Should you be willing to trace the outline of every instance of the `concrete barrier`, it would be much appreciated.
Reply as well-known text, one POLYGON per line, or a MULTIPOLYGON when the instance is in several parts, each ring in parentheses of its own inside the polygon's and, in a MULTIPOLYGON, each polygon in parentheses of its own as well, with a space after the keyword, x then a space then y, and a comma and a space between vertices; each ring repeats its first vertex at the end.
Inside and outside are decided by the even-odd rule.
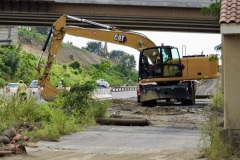
POLYGON ((37 103, 46 103, 48 102, 44 100, 41 95, 41 90, 38 89, 40 88, 28 88, 27 91, 27 95, 29 99, 30 95, 32 97, 36 100, 37 103))
MULTIPOLYGON (((93 98, 104 100, 111 100, 113 98, 111 92, 112 92, 111 89, 101 88, 97 89, 93 92, 93 98)), ((37 102, 47 102, 42 98, 41 93, 41 88, 28 88, 27 91, 27 96, 30 97, 30 96, 37 100, 37 102)), ((16 94, 17 93, 5 93, 3 89, 0 89, 0 94, 3 95, 11 97, 12 96, 16 94)), ((70 88, 67 88, 67 90, 70 90, 70 88)))
POLYGON ((94 99, 107 100, 111 100, 112 98, 111 89, 107 89, 103 88, 105 89, 96 89, 93 93, 93 97, 94 99))
POLYGON ((42 100, 42 97, 40 93, 42 92, 38 90, 40 89, 36 88, 29 88, 28 87, 27 92, 28 97, 32 96, 33 98, 37 100, 37 101, 42 100))
MULTIPOLYGON (((111 90, 112 89, 108 89, 102 88, 104 89, 96 89, 93 93, 93 98, 98 99, 104 100, 108 100, 112 99, 111 90)), ((39 102, 47 102, 42 98, 41 93, 41 89, 37 88, 29 88, 28 87, 27 92, 28 97, 31 96, 39 102)), ((68 90, 70 90, 69 87, 68 90)))

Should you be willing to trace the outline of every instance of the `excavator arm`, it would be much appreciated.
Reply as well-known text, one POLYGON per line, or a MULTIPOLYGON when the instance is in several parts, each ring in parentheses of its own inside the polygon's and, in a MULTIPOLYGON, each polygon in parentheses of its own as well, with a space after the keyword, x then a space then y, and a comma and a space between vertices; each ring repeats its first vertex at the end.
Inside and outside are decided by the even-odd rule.
POLYGON ((133 48, 137 50, 141 50, 148 47, 155 47, 156 45, 148 38, 144 35, 139 33, 121 29, 90 21, 85 19, 81 19, 68 15, 64 15, 57 19, 54 23, 49 33, 48 37, 42 50, 42 52, 39 58, 36 66, 39 76, 38 80, 39 86, 43 88, 41 92, 43 99, 47 101, 51 101, 55 99, 57 95, 60 90, 56 89, 56 87, 51 84, 49 75, 52 65, 59 50, 63 41, 65 34, 92 39, 94 40, 103 41, 115 44, 126 46, 133 48), (84 28, 76 26, 71 26, 67 25, 67 19, 70 19, 85 23, 99 27, 99 28, 95 29, 89 28, 84 28), (40 65, 40 62, 47 45, 51 38, 51 43, 49 47, 49 52, 47 61, 44 66, 40 65), (42 74, 41 72, 41 68, 45 68, 42 74))

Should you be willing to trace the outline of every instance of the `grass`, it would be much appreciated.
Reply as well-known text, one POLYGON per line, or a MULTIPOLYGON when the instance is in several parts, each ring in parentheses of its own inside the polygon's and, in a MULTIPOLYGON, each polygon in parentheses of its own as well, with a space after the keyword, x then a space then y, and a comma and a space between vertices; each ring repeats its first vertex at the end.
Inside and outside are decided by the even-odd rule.
POLYGON ((201 135, 201 139, 200 140, 202 143, 201 147, 199 148, 200 152, 200 154, 199 158, 208 158, 209 160, 230 159, 240 159, 236 157, 239 155, 238 154, 236 150, 231 144, 231 140, 230 139, 226 140, 223 139, 223 133, 222 135, 223 125, 223 121, 224 103, 223 99, 224 97, 223 93, 220 88, 211 98, 211 102, 210 107, 211 105, 211 111, 207 123, 202 127, 200 131, 201 135))
POLYGON ((57 141, 61 136, 73 133, 79 131, 83 130, 84 127, 88 126, 95 125, 95 118, 105 117, 107 112, 108 107, 110 103, 109 101, 101 101, 95 100, 89 97, 89 93, 91 93, 94 88, 89 82, 87 85, 76 84, 75 87, 79 87, 74 91, 67 94, 60 94, 58 98, 54 102, 41 104, 36 103, 35 99, 30 97, 26 102, 20 102, 17 96, 13 96, 11 97, 2 95, 0 98, 0 133, 4 130, 9 126, 19 121, 21 121, 29 125, 33 126, 34 129, 31 131, 25 131, 24 134, 28 136, 32 141, 37 140, 57 141), (36 124, 42 124, 40 125, 34 125, 36 124))

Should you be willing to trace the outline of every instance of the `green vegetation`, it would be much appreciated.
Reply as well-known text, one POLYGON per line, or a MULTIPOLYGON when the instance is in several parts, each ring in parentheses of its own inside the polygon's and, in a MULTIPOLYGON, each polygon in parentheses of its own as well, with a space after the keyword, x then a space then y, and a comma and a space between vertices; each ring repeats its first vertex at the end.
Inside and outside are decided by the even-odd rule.
MULTIPOLYGON (((96 79, 104 79, 109 82, 113 86, 119 86, 123 85, 130 79, 131 85, 137 85, 137 72, 132 70, 135 68, 136 63, 133 56, 131 56, 126 53, 121 51, 117 55, 117 51, 113 51, 114 54, 112 56, 114 60, 118 56, 120 63, 112 66, 108 61, 104 61, 100 64, 95 64, 90 66, 86 68, 81 67, 81 63, 78 61, 74 61, 69 64, 60 65, 56 63, 54 63, 50 72, 51 81, 54 85, 58 85, 61 78, 64 78, 65 84, 70 87, 76 83, 84 83, 84 82, 96 79), (95 75, 94 77, 91 75, 95 75)), ((37 57, 30 53, 24 52, 21 51, 21 44, 16 47, 12 46, 6 47, 0 47, 0 71, 1 75, 0 80, 0 86, 3 86, 10 82, 18 82, 21 78, 27 85, 34 79, 38 79, 37 70, 36 72, 35 66, 37 61, 37 57)), ((46 39, 46 35, 38 33, 36 29, 29 30, 26 28, 20 28, 19 33, 20 37, 31 41, 33 40, 42 42, 46 39)), ((82 51, 83 49, 78 48, 74 46, 73 47, 71 43, 62 44, 64 48, 69 48, 76 49, 82 51)), ((41 64, 45 64, 45 60, 42 60, 41 64)))
MULTIPOLYGON (((215 17, 215 23, 218 24, 219 24, 220 16, 221 1, 215 0, 215 3, 210 4, 208 7, 203 7, 201 10, 201 14, 204 15, 211 16, 215 17)), ((214 47, 216 48, 213 48, 217 51, 221 51, 222 47, 222 45, 220 44, 214 47)), ((210 0, 212 1, 214 0, 210 0)))
POLYGON ((219 59, 217 54, 211 54, 213 55, 209 55, 208 60, 210 61, 214 61, 219 59))
MULTIPOLYGON (((216 23, 219 23, 220 13, 221 2, 216 0, 216 2, 211 4, 209 4, 211 5, 207 7, 203 7, 201 10, 201 14, 205 15, 209 15, 215 17, 216 17, 216 23)), ((212 1, 214 0, 210 0, 212 1)))
POLYGON ((19 120, 34 126, 34 130, 29 132, 26 131, 25 134, 32 140, 43 140, 56 141, 63 135, 69 134, 74 132, 79 131, 85 126, 94 125, 95 123, 95 118, 101 118, 106 116, 108 105, 109 107, 110 102, 106 101, 99 101, 94 99, 89 95, 96 87, 93 82, 89 82, 86 84, 76 84, 73 88, 72 92, 62 92, 55 101, 51 103, 37 104, 35 100, 31 97, 25 102, 20 102, 17 96, 10 97, 2 96, 0 100, 0 123, 1 121, 0 132, 1 132, 6 128, 19 120), (41 127, 33 125, 37 122, 41 124, 41 127))
POLYGON ((211 97, 211 105, 212 109, 210 113, 209 118, 207 122, 200 131, 201 133, 201 139, 202 145, 200 149, 201 155, 201 157, 206 157, 210 160, 227 159, 236 159, 237 157, 237 153, 236 151, 230 143, 230 139, 228 142, 223 140, 222 132, 223 128, 223 117, 224 107, 223 109, 224 104, 223 97, 223 93, 221 89, 219 89, 218 92, 211 97))
POLYGON ((11 46, 9 47, 0 47, 0 71, 1 75, 0 79, 0 84, 1 86, 5 85, 9 82, 16 82, 20 80, 21 79, 25 80, 26 82, 30 82, 34 77, 34 80, 37 76, 37 73, 35 69, 35 67, 37 59, 34 55, 30 54, 28 54, 25 52, 20 52, 20 48, 18 46, 18 48, 11 46))
MULTIPOLYGON (((57 141, 60 136, 72 133, 80 130, 87 126, 95 124, 95 119, 105 117, 107 113, 107 109, 111 102, 109 101, 98 101, 90 96, 96 87, 95 80, 100 79, 104 79, 112 85, 124 85, 130 78, 132 86, 137 83, 137 72, 132 71, 136 63, 133 56, 131 56, 126 53, 120 52, 120 54, 115 53, 121 63, 114 66, 110 65, 109 61, 104 60, 99 64, 90 65, 90 66, 84 69, 79 61, 74 61, 68 64, 59 65, 55 62, 52 66, 50 74, 52 84, 57 85, 62 77, 66 86, 71 86, 71 92, 67 91, 61 91, 57 98, 54 102, 41 104, 36 103, 35 99, 29 97, 26 102, 21 102, 17 96, 7 97, 7 95, 1 95, 0 100, 0 132, 16 122, 21 121, 33 125, 37 123, 42 125, 35 126, 33 131, 23 133, 28 136, 32 140, 42 140, 57 141)), ((18 46, 4 46, 0 47, 0 85, 3 86, 10 82, 18 82, 21 78, 27 85, 33 80, 38 78, 37 72, 35 68, 38 57, 30 53, 21 51, 21 44, 18 46)), ((21 38, 30 43, 37 41, 43 43, 45 40, 48 32, 46 28, 33 28, 30 30, 24 27, 19 29, 19 34, 21 38)), ((80 51, 84 50, 73 46, 70 42, 62 45, 61 47, 75 49, 80 51)), ((46 64, 45 60, 41 60, 41 64, 46 64)))
POLYGON ((23 27, 19 29, 19 36, 22 37, 26 38, 27 40, 31 42, 31 40, 35 40, 39 42, 43 42, 41 43, 45 42, 45 41, 47 37, 47 35, 43 34, 40 33, 42 32, 38 32, 36 28, 33 27, 30 29, 26 27, 23 27))

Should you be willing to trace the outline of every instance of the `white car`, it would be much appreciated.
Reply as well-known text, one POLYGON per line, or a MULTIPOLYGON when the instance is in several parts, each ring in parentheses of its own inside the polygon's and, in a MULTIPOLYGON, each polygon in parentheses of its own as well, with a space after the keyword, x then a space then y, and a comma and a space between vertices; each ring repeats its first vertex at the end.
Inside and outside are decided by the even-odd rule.
POLYGON ((31 88, 38 88, 38 80, 35 80, 31 81, 31 82, 29 86, 31 88))
POLYGON ((96 83, 99 88, 102 88, 111 89, 111 88, 108 82, 107 82, 103 79, 99 79, 101 80, 96 80, 96 83))
POLYGON ((20 83, 10 83, 5 87, 4 91, 7 93, 17 93, 17 88, 19 84, 20 83))

